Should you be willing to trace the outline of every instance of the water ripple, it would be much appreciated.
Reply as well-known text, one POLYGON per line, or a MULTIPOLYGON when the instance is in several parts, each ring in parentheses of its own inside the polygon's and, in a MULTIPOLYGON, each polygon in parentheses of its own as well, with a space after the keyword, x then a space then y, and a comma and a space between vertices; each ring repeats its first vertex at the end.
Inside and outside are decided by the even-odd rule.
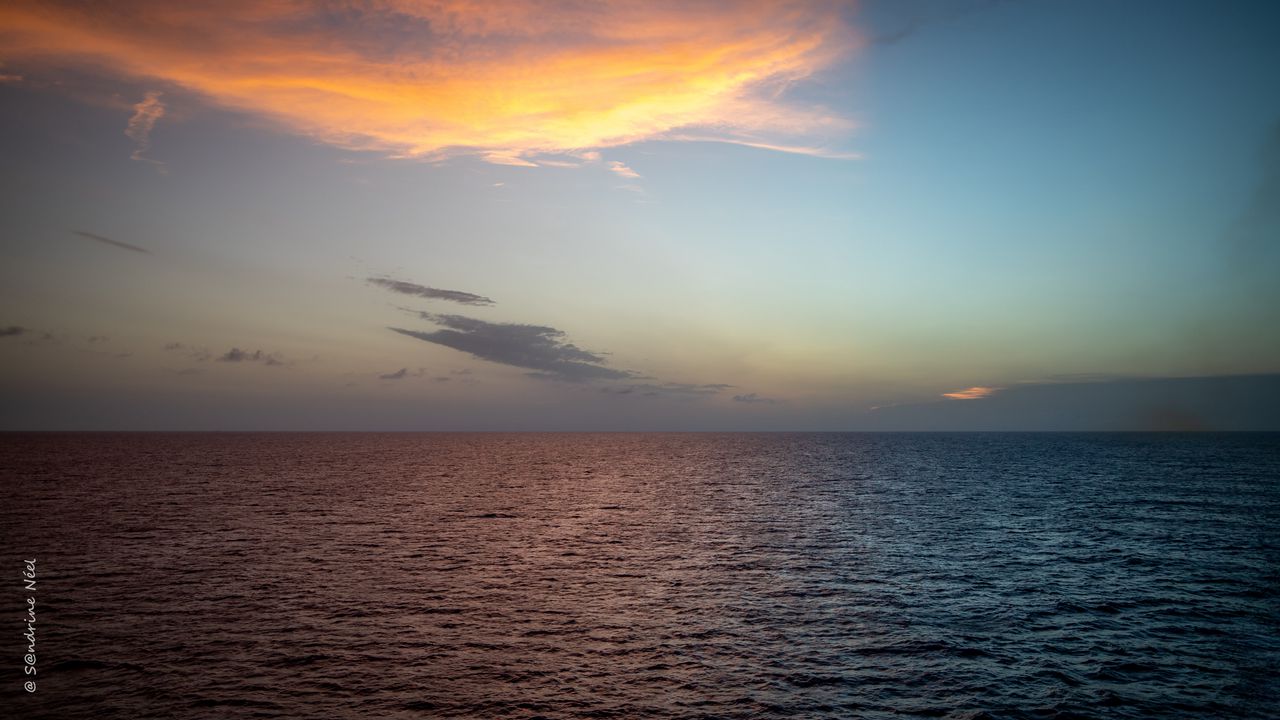
MULTIPOLYGON (((27 555, 39 558, 40 691, 26 695, 13 662, 5 663, 0 703, 29 718, 370 718, 879 718, 1272 717, 1280 699, 1272 671, 1280 662, 1280 442, 1276 435, 923 435, 758 434, 692 435, 247 434, 67 435, 0 435, 0 468, 10 493, 0 512, 0 532, 13 568, 27 555)), ((21 586, 11 582, 7 603, 21 609, 21 586)))

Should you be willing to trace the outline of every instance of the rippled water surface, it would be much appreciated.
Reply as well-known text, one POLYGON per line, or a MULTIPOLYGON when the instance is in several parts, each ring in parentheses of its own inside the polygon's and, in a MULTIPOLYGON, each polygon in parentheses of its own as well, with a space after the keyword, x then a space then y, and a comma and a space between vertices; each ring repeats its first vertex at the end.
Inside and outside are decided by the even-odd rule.
POLYGON ((1280 700, 1280 435, 857 435, 125 434, 0 436, 0 464, 6 496, 0 510, 6 627, 0 646, 0 713, 15 717, 84 718, 123 717, 510 718, 1276 717, 1280 700), (22 691, 26 595, 19 576, 24 558, 37 559, 37 692, 22 691))

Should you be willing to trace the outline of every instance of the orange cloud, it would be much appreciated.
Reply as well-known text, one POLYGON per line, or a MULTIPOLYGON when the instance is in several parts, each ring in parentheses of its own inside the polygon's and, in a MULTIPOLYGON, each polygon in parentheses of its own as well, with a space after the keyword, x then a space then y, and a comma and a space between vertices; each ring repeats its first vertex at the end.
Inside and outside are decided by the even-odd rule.
POLYGON ((194 92, 217 104, 267 118, 286 129, 339 147, 431 158, 471 152, 496 163, 529 164, 542 155, 561 155, 654 139, 705 139, 788 151, 844 156, 823 149, 852 128, 848 120, 824 108, 787 102, 787 87, 833 65, 857 44, 839 0, 744 0, 737 2, 634 0, 570 3, 547 0, 376 0, 338 5, 297 0, 227 0, 217 3, 125 1, 107 4, 19 1, 0 4, 0 59, 30 72, 45 67, 93 67, 131 78, 159 81, 194 92))
POLYGON ((973 400, 986 398, 1003 388, 991 387, 976 386, 948 393, 943 393, 942 396, 950 399, 965 400, 973 400))

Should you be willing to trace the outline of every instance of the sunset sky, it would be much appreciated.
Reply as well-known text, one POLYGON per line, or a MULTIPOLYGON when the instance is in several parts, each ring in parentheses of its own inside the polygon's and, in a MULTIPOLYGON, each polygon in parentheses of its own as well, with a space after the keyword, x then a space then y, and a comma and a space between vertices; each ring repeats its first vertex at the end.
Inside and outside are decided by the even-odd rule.
POLYGON ((0 429, 688 430, 1039 429, 1280 429, 1280 20, 1276 3, 1099 1, 629 2, 402 0, 367 2, 72 3, 7 1, 0 5, 0 249, 0 429))

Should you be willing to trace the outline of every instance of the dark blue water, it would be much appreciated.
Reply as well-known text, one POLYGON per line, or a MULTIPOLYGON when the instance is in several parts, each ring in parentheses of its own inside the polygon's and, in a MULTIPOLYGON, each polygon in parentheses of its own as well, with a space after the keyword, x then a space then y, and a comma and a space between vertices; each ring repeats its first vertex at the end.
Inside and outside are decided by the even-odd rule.
POLYGON ((52 718, 431 718, 860 718, 1277 717, 1280 695, 1280 435, 840 435, 456 435, 0 435, 5 628, 0 638, 0 707, 13 717, 52 718), (22 690, 26 595, 37 599, 37 691, 22 690), (37 559, 37 589, 22 589, 22 559, 37 559))

